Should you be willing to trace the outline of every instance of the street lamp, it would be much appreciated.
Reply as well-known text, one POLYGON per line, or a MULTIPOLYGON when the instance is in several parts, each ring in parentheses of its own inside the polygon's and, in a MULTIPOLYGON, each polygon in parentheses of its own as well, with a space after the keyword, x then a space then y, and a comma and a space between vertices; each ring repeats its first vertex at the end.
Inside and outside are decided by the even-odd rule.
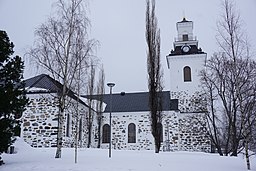
POLYGON ((110 87, 110 113, 109 117, 110 127, 110 133, 109 148, 109 158, 111 158, 111 144, 112 140, 111 135, 111 131, 112 125, 111 127, 111 122, 112 114, 111 116, 112 110, 112 89, 115 85, 115 83, 107 83, 107 86, 110 87))

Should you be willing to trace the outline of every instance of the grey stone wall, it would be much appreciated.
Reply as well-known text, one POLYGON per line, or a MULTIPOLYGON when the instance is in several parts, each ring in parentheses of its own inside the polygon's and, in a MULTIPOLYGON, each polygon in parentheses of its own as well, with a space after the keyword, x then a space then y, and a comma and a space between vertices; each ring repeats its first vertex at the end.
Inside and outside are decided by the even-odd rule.
MULTIPOLYGON (((182 113, 178 111, 164 111, 163 114, 162 124, 163 130, 163 140, 161 150, 166 150, 169 145, 171 151, 177 151, 181 150, 188 151, 201 151, 210 152, 210 144, 205 127, 206 119, 203 113, 182 113)), ((38 94, 36 95, 29 95, 30 103, 23 115, 22 120, 22 136, 27 143, 34 147, 56 147, 58 108, 58 102, 56 96, 53 94, 38 94)), ((130 113, 112 113, 112 148, 123 150, 154 150, 154 141, 151 132, 151 125, 149 116, 149 112, 132 112, 130 113), (128 143, 128 125, 133 122, 136 126, 136 143, 128 143)), ((63 126, 63 147, 74 147, 75 141, 76 124, 79 127, 75 113, 75 109, 71 107, 65 112, 65 123, 63 126), (71 117, 70 126, 70 135, 66 136, 67 126, 67 116, 69 113, 71 117)), ((80 114, 78 120, 82 119, 81 129, 81 139, 79 142, 79 147, 86 147, 87 143, 88 135, 86 117, 86 107, 80 108, 80 114)), ((94 121, 92 133, 92 142, 91 147, 96 149, 98 140, 96 118, 94 118, 94 121)), ((109 113, 103 113, 102 127, 105 124, 109 124, 109 113)), ((109 143, 102 143, 100 148, 108 148, 109 143)))
POLYGON ((194 151, 209 152, 211 151, 210 140, 207 134, 206 125, 206 118, 204 113, 181 113, 179 119, 179 130, 180 150, 185 151, 194 151))
MULTIPOLYGON (((163 112, 163 118, 162 122, 163 130, 163 140, 161 150, 167 150, 169 143, 170 151, 197 151, 210 152, 210 144, 205 127, 205 118, 203 113, 182 113, 173 111, 163 112)), ((150 121, 148 112, 140 112, 138 113, 116 113, 112 114, 112 146, 114 149, 137 150, 154 150, 154 140, 151 131, 150 121), (128 143, 128 125, 133 122, 136 126, 136 143, 128 143)), ((103 124, 109 124, 109 114, 105 112, 103 124)), ((103 143, 100 148, 108 148, 109 143, 105 144, 103 143)))
MULTIPOLYGON (((150 125, 148 112, 140 112, 136 113, 130 112, 132 113, 113 113, 112 116, 112 147, 115 149, 137 150, 148 150, 153 149, 152 135, 150 131, 150 125), (133 122, 136 126, 136 142, 134 143, 128 143, 128 125, 133 122)), ((102 127, 105 124, 109 124, 109 113, 104 113, 103 118, 103 123, 102 127)), ((110 144, 106 144, 102 143, 100 148, 108 148, 110 144)))
MULTIPOLYGON (((56 147, 57 134, 58 124, 58 110, 59 112, 58 104, 58 100, 56 94, 28 94, 29 104, 26 108, 21 119, 22 123, 21 128, 21 135, 25 141, 33 147, 56 147)), ((76 127, 76 119, 75 110, 72 106, 66 112, 64 117, 65 123, 63 126, 63 147, 73 147, 74 143, 76 127), (67 114, 71 114, 70 128, 70 136, 66 136, 67 126, 67 114)), ((81 130, 82 130, 82 137, 84 141, 82 141, 79 143, 81 147, 85 146, 86 142, 85 142, 87 135, 86 129, 84 129, 85 124, 84 114, 86 109, 82 108, 80 111, 81 116, 79 116, 79 119, 82 118, 83 122, 81 130)))
POLYGON ((41 95, 36 95, 30 94, 32 95, 28 95, 29 99, 29 104, 26 108, 25 112, 23 113, 22 120, 22 131, 21 129, 23 139, 29 144, 33 147, 55 147, 56 145, 57 126, 58 110, 57 103, 57 99, 55 98, 51 95, 47 95, 39 94, 41 95))
POLYGON ((200 92, 196 92, 192 94, 190 94, 186 91, 181 91, 177 92, 171 92, 171 98, 174 99, 178 99, 179 104, 178 105, 178 109, 179 109, 181 113, 197 112, 201 112, 202 110, 206 110, 206 105, 204 97, 202 93, 200 92))

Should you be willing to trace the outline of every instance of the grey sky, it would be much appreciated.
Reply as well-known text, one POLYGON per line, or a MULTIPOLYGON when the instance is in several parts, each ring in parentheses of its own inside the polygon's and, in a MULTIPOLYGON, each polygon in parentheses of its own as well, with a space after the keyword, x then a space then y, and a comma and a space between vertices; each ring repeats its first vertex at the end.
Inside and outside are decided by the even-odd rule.
MULTIPOLYGON (((124 91, 128 92, 147 91, 146 53, 145 30, 145 0, 90 0, 89 6, 90 10, 89 16, 92 24, 91 33, 92 37, 99 40, 101 45, 97 52, 97 56, 101 59, 105 69, 106 78, 106 82, 115 82, 114 92, 124 91)), ((165 90, 169 90, 170 80, 165 57, 173 47, 173 41, 176 36, 176 22, 181 21, 184 14, 187 19, 194 21, 194 35, 199 41, 199 45, 210 57, 217 48, 215 43, 216 27, 216 22, 219 17, 221 10, 220 4, 222 0, 156 0, 156 7, 159 27, 161 30, 161 46, 162 66, 164 70, 164 80, 165 90)), ((15 54, 23 56, 27 48, 33 44, 34 32, 35 28, 45 21, 50 14, 53 0, 0 0, 0 29, 7 31, 8 35, 15 45, 15 54)), ((252 45, 252 49, 256 51, 256 36, 255 32, 256 28, 256 0, 235 0, 237 8, 240 12, 244 25, 243 25, 247 32, 252 45)), ((29 68, 29 63, 27 58, 26 63, 25 79, 40 73, 32 72, 29 68)))

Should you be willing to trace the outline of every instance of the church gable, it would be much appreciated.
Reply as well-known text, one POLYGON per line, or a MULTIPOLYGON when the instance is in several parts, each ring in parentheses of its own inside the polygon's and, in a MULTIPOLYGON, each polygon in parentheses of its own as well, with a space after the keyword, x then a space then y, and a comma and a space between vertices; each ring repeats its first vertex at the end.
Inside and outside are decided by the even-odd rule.
MULTIPOLYGON (((25 85, 26 93, 29 94, 33 94, 50 93, 56 93, 56 95, 57 95, 62 92, 63 85, 59 82, 48 75, 44 74, 40 74, 40 75, 33 77, 24 81, 25 85)), ((89 106, 80 98, 78 98, 76 94, 70 89, 68 89, 67 92, 68 97, 69 97, 76 101, 78 99, 79 99, 79 103, 89 108, 89 106)))
MULTIPOLYGON (((33 147, 56 147, 58 125, 59 107, 59 94, 62 88, 62 84, 45 74, 42 74, 26 80, 24 81, 25 85, 27 97, 29 98, 29 103, 22 115, 21 133, 24 140, 33 147)), ((77 106, 77 99, 79 99, 78 109, 82 117, 79 120, 79 122, 83 122, 79 128, 81 137, 87 137, 86 129, 83 129, 82 126, 86 124, 85 114, 89 107, 86 103, 76 96, 72 90, 69 90, 68 93, 67 100, 69 104, 65 111, 63 128, 62 128, 64 137, 63 138, 63 147, 70 147, 74 145, 75 131, 75 124, 77 121, 75 116, 76 112, 75 106, 77 106)))

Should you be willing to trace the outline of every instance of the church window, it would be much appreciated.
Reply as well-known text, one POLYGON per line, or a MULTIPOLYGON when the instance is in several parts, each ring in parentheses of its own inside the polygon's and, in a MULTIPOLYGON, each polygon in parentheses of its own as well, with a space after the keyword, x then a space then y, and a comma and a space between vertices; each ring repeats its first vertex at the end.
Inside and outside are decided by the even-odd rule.
POLYGON ((128 126, 128 143, 136 143, 136 127, 134 123, 130 123, 128 126))
POLYGON ((191 68, 189 66, 185 66, 183 70, 184 76, 184 82, 190 82, 191 80, 191 68))
POLYGON ((108 124, 104 124, 106 125, 103 125, 103 132, 102 143, 109 143, 110 141, 110 126, 108 124))
POLYGON ((188 41, 188 34, 184 34, 183 36, 182 34, 183 40, 184 41, 188 41))

